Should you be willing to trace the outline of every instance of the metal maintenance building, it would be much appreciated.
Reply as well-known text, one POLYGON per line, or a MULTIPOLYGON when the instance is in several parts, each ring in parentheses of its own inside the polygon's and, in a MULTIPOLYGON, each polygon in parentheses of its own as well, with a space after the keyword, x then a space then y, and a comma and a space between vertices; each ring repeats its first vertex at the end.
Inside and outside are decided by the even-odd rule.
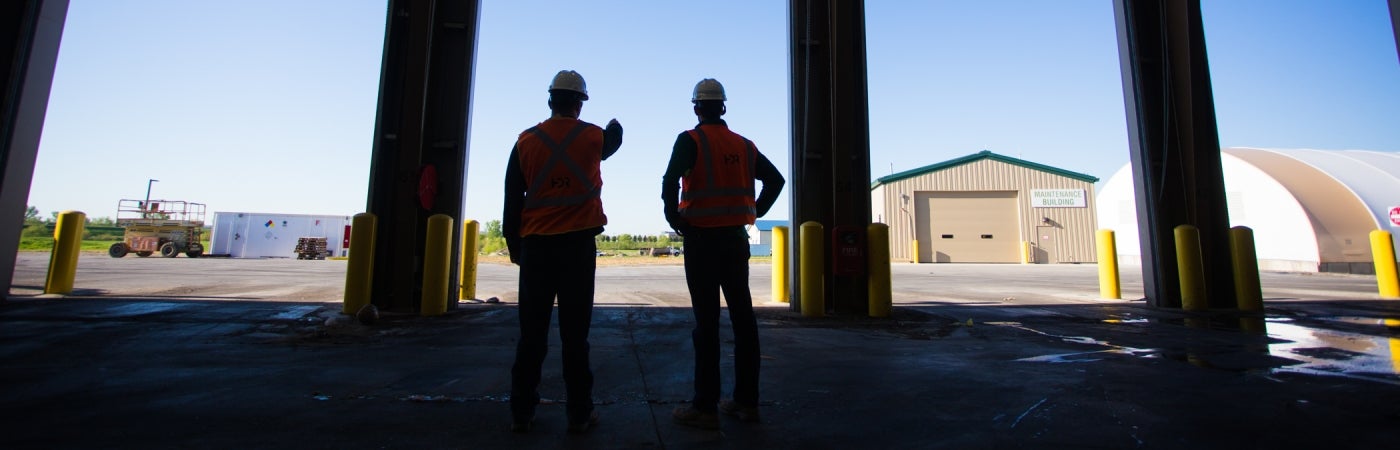
POLYGON ((872 220, 890 225, 891 260, 931 263, 1075 263, 1095 261, 1095 232, 1097 228, 1094 188, 1095 177, 985 151, 883 177, 872 183, 872 220))

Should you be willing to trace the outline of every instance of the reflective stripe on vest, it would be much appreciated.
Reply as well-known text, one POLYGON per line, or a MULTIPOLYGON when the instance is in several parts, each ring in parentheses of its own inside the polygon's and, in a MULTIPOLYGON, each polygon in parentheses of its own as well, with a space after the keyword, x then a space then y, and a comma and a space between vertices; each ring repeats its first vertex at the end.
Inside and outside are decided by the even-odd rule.
POLYGON ((688 217, 707 216, 721 216, 744 215, 756 215, 756 206, 721 206, 697 208, 688 208, 683 211, 688 217))
POLYGON ((528 187, 525 208, 578 205, 600 196, 600 188, 593 184, 588 175, 567 153, 568 149, 581 133, 589 127, 588 123, 580 122, 567 133, 561 142, 556 143, 542 130, 536 126, 525 131, 534 135, 550 150, 550 156, 528 187), (586 193, 574 195, 541 198, 539 193, 550 185, 549 175, 557 165, 561 165, 583 184, 586 193))
MULTIPOLYGON (((694 189, 682 192, 681 200, 693 200, 716 196, 726 196, 753 195, 753 188, 751 183, 746 187, 716 187, 715 174, 712 158, 710 156, 711 149, 708 137, 698 126, 695 131, 699 141, 697 148, 697 163, 703 162, 706 166, 704 171, 707 175, 704 189, 694 189)), ((745 140, 748 151, 746 170, 746 179, 753 180, 756 150, 750 141, 745 140)))
POLYGON ((603 185, 599 170, 602 141, 601 128, 573 119, 550 119, 520 133, 517 141, 518 161, 523 177, 528 184, 525 189, 521 213, 520 236, 559 234, 606 225, 607 221, 602 209, 600 193, 603 185))
POLYGON ((731 143, 735 138, 743 141, 744 150, 743 173, 726 177, 727 185, 721 185, 714 161, 714 149, 710 138, 700 125, 690 132, 697 142, 696 166, 688 176, 682 190, 679 212, 697 226, 722 226, 751 224, 757 216, 754 198, 754 173, 756 164, 757 152, 751 141, 731 132, 731 143))

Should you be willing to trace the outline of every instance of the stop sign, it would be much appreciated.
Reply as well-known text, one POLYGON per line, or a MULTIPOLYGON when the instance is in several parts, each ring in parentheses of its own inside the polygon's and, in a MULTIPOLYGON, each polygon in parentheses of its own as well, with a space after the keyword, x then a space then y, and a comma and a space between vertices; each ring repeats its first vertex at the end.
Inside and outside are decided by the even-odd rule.
POLYGON ((1389 209, 1389 217, 1393 227, 1400 227, 1400 206, 1396 206, 1389 209))

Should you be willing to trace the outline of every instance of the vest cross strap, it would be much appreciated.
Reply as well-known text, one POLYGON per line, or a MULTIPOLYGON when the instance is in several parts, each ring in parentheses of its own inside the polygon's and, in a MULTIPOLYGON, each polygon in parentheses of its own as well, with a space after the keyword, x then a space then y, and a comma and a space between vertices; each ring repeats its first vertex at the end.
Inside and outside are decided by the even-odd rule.
POLYGON ((523 131, 517 141, 517 150, 520 166, 528 183, 522 210, 520 236, 552 235, 604 226, 607 222, 601 200, 602 179, 599 168, 603 149, 603 133, 601 128, 586 122, 567 118, 553 118, 523 131))
POLYGON ((569 147, 590 124, 579 121, 558 144, 537 126, 525 131, 534 135, 551 151, 548 161, 528 186, 525 208, 548 206, 564 206, 581 204, 600 195, 600 188, 593 184, 584 170, 566 153, 569 147), (551 180, 549 175, 556 165, 561 165, 585 186, 585 193, 577 195, 541 198, 538 194, 548 187, 568 187, 556 185, 560 183, 567 184, 573 182, 568 179, 562 180, 551 180))
POLYGON ((757 162, 757 150, 751 141, 729 130, 725 125, 699 125, 688 132, 697 144, 696 161, 690 172, 683 178, 681 198, 678 212, 693 225, 701 227, 740 226, 754 223, 756 216, 754 189, 754 173, 757 162))

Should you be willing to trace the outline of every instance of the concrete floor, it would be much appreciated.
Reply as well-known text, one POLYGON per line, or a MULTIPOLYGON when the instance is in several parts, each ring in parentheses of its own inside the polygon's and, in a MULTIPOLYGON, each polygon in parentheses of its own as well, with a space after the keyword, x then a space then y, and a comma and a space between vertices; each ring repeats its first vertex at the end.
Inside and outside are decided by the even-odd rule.
MULTIPOLYGON (((695 430, 671 424, 668 413, 691 397, 690 315, 679 266, 601 268, 591 345, 601 426, 586 436, 566 435, 557 341, 546 363, 536 430, 524 435, 509 433, 507 397, 516 331, 513 267, 482 265, 478 298, 496 296, 501 303, 464 302, 444 317, 390 314, 368 327, 339 314, 343 264, 335 261, 89 258, 81 259, 75 296, 40 296, 47 255, 21 255, 8 301, 0 305, 0 409, 5 412, 0 448, 1005 448, 1389 448, 1400 418, 1400 301, 1378 299, 1372 277, 1265 273, 1266 316, 1243 319, 1224 312, 1196 315, 1144 306, 1142 301, 1098 299, 1093 266, 895 265, 896 314, 887 320, 852 317, 800 318, 783 304, 763 302, 759 308, 763 358, 761 424, 724 420, 720 431, 695 430)), ((754 296, 768 298, 767 265, 754 265, 754 296)), ((1131 274, 1125 272, 1124 295, 1133 299, 1131 274)))

